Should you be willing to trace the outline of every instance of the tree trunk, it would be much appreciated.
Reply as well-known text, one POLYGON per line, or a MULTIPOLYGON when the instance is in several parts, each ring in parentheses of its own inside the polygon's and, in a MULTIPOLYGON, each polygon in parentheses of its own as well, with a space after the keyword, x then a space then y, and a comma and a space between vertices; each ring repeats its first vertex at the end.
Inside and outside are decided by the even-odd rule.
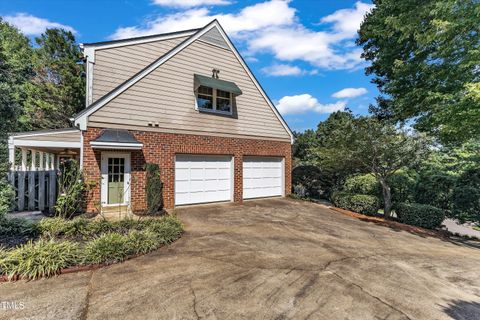
POLYGON ((379 181, 382 187, 383 196, 384 200, 384 216, 386 219, 390 219, 391 217, 392 199, 391 194, 391 190, 387 183, 386 182, 385 178, 380 178, 379 181))

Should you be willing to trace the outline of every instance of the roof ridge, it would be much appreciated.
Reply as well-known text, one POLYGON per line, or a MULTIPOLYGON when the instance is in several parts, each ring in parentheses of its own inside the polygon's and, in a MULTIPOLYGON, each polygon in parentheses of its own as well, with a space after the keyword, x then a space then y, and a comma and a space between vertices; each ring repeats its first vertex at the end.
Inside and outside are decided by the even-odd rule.
POLYGON ((119 43, 123 42, 139 40, 153 38, 157 37, 174 35, 179 34, 199 31, 199 30, 203 28, 191 28, 193 29, 188 29, 170 32, 153 34, 149 35, 134 37, 119 39, 103 41, 85 43, 81 43, 80 45, 85 47, 92 46, 97 46, 109 44, 119 43))

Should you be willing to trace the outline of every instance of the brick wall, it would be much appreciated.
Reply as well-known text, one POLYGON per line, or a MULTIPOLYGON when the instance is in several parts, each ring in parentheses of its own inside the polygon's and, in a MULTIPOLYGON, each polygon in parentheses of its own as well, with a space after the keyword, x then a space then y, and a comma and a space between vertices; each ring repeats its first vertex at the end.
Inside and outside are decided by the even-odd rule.
MULTIPOLYGON (((234 202, 241 202, 243 190, 242 182, 243 178, 242 162, 243 156, 278 156, 285 157, 285 195, 291 194, 291 146, 289 142, 235 138, 151 132, 137 131, 131 131, 138 141, 142 142, 144 146, 142 150, 131 152, 131 198, 132 210, 136 211, 146 209, 144 188, 145 180, 144 163, 149 162, 158 163, 161 170, 161 177, 164 184, 164 192, 163 190, 165 208, 174 208, 174 178, 175 154, 190 154, 229 155, 234 156, 234 202)), ((89 128, 84 134, 84 147, 83 168, 85 180, 93 183, 87 201, 87 212, 95 212, 100 205, 101 151, 93 150, 90 145, 90 141, 98 137, 103 129, 97 128, 89 128)))

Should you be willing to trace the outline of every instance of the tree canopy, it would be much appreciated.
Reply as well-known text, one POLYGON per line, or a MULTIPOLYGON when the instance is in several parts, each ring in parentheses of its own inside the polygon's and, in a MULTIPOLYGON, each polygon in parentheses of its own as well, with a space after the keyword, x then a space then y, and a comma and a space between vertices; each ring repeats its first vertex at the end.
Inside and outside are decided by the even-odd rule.
POLYGON ((375 7, 365 18, 359 30, 358 44, 363 46, 364 51, 362 56, 372 64, 366 68, 367 75, 374 75, 373 81, 378 87, 381 94, 377 99, 377 104, 369 108, 378 118, 399 121, 415 120, 415 129, 427 132, 440 138, 443 143, 461 143, 480 134, 480 50, 480 2, 476 0, 420 0, 374 0, 375 7))

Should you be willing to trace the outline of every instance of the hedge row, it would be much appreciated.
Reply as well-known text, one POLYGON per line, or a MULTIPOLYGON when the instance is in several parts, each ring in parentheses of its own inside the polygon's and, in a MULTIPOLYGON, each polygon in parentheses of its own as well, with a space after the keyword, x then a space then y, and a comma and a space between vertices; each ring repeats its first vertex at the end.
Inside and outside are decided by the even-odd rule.
POLYGON ((50 218, 42 220, 38 226, 40 240, 32 241, 12 249, 0 249, 0 274, 6 275, 10 278, 17 276, 33 279, 57 274, 61 269, 78 265, 121 262, 133 255, 146 253, 155 249, 162 245, 170 243, 178 239, 183 231, 182 223, 174 216, 168 216, 161 219, 145 219, 139 220, 127 219, 113 222, 107 221, 92 221, 81 218, 66 220, 59 218, 50 218))
POLYGON ((372 196, 373 195, 353 194, 348 192, 342 191, 334 192, 331 198, 334 205, 338 207, 360 213, 370 215, 376 215, 380 207, 378 197, 372 196))
POLYGON ((399 221, 407 224, 421 227, 425 228, 434 229, 440 227, 445 218, 445 215, 443 210, 430 205, 421 204, 413 203, 401 203, 396 205, 395 210, 399 221))

